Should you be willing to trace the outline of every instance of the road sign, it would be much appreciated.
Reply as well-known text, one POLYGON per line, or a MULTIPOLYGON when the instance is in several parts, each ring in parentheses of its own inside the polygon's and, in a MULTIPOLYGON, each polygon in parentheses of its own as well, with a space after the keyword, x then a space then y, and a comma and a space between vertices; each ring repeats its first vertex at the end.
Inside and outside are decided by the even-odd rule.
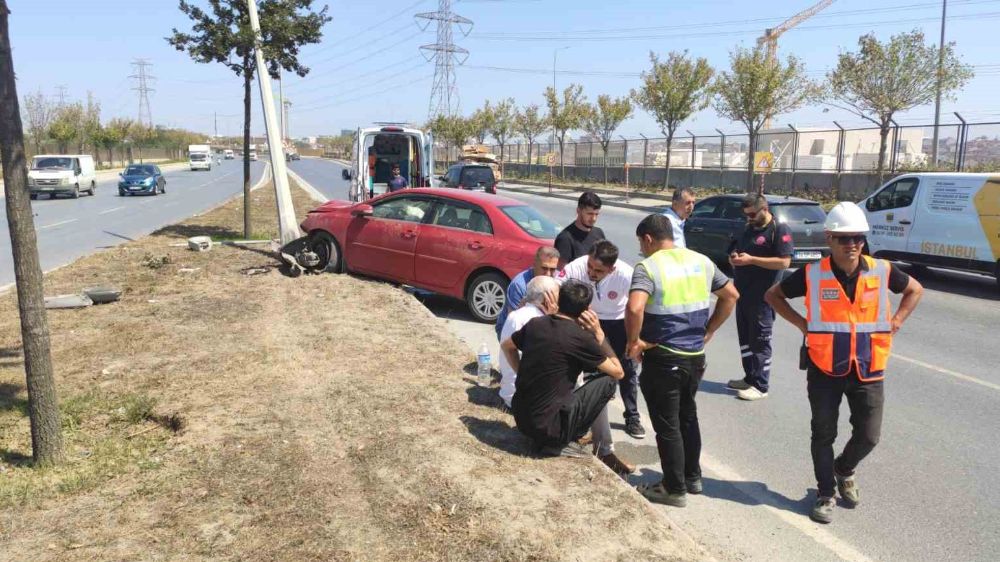
POLYGON ((548 166, 554 166, 555 164, 555 153, 548 153, 546 156, 546 161, 548 166))
POLYGON ((757 173, 768 173, 773 170, 774 157, 772 152, 754 152, 754 171, 757 173))

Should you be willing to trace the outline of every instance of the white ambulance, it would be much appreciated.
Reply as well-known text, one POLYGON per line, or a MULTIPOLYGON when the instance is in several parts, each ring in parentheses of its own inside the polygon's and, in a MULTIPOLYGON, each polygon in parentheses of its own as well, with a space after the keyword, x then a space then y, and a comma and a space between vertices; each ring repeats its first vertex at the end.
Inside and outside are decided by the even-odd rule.
POLYGON ((434 154, 433 135, 429 132, 395 123, 377 123, 375 127, 357 129, 354 136, 350 167, 342 171, 343 179, 351 181, 350 199, 355 202, 365 200, 387 192, 393 164, 398 165, 402 176, 407 179, 408 187, 433 187, 434 154))
POLYGON ((859 203, 865 211, 871 228, 868 238, 869 251, 873 256, 915 264, 987 274, 996 277, 1000 286, 1000 174, 948 173, 916 173, 898 176, 859 203))

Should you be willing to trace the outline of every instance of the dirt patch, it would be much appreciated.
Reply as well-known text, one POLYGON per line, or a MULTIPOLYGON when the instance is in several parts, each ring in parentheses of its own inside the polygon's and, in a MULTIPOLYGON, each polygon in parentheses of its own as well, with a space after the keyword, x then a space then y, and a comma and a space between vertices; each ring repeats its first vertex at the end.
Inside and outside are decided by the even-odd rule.
MULTIPOLYGON (((71 462, 41 476, 24 463, 30 453, 16 308, 11 293, 0 300, 0 491, 21 490, 0 498, 0 559, 65 560, 688 560, 700 558, 637 494, 594 460, 531 459, 509 416, 490 406, 464 370, 470 355, 433 316, 408 294, 389 284, 332 274, 292 279, 282 276, 264 250, 217 247, 204 254, 170 246, 188 236, 208 232, 239 232, 241 225, 240 199, 221 208, 132 243, 91 256, 46 277, 47 293, 71 292, 92 284, 118 284, 126 290, 120 303, 49 314, 58 387, 64 409, 71 462), (94 441, 104 443, 109 453, 80 455, 94 441)), ((254 193, 255 229, 265 235, 275 232, 273 192, 263 189, 254 193)), ((316 205, 296 190, 296 209, 305 210, 316 205)))

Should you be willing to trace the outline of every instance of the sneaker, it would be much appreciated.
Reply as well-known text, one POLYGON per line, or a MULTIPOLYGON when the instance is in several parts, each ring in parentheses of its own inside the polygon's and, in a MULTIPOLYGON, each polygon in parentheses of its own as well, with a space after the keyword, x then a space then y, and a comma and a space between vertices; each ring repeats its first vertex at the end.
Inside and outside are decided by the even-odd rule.
POLYGON ((749 388, 741 390, 737 392, 737 397, 742 400, 749 401, 754 401, 762 399, 767 397, 769 393, 762 392, 755 387, 751 386, 749 388))
POLYGON ((687 503, 686 493, 672 494, 667 491, 661 482, 654 484, 642 484, 637 487, 638 492, 652 502, 681 508, 686 507, 687 503))
POLYGON ((626 421, 625 432, 631 437, 637 439, 641 439, 645 437, 646 433, 644 428, 638 418, 636 418, 626 421))
POLYGON ((688 493, 693 494, 701 494, 703 491, 703 486, 701 478, 694 479, 689 479, 685 481, 685 485, 688 493))
POLYGON ((584 446, 591 445, 593 442, 593 437, 592 432, 588 431, 585 435, 576 441, 579 445, 584 446))
POLYGON ((598 457, 601 461, 617 474, 633 474, 636 469, 635 465, 622 460, 613 453, 598 457))
POLYGON ((547 457, 587 458, 591 456, 590 452, 584 447, 575 442, 571 442, 560 448, 557 446, 543 446, 540 450, 540 455, 547 457))
POLYGON ((810 513, 810 519, 819 523, 828 524, 832 521, 835 504, 834 498, 819 496, 810 513))
POLYGON ((743 379, 735 379, 731 380, 727 383, 728 388, 739 390, 745 390, 753 387, 743 379))
POLYGON ((842 476, 835 473, 838 492, 847 505, 852 508, 857 506, 860 501, 860 493, 854 475, 846 476, 842 476))

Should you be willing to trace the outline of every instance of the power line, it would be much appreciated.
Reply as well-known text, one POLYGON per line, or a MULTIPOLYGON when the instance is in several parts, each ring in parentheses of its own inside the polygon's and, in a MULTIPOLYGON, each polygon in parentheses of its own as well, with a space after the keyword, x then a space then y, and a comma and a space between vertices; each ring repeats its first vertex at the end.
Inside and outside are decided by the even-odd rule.
MULTIPOLYGON (((328 74, 335 71, 350 67, 370 59, 378 55, 404 43, 417 36, 418 32, 406 37, 399 41, 381 49, 374 51, 363 57, 355 59, 352 61, 338 66, 331 69, 324 69, 323 72, 328 74)), ((315 75, 301 78, 293 84, 290 84, 288 87, 293 89, 310 80, 315 79, 315 75)))
POLYGON ((355 34, 347 37, 339 39, 334 43, 326 43, 317 46, 317 48, 314 52, 319 52, 336 47, 349 41, 363 36, 367 33, 376 29, 402 15, 408 15, 414 8, 430 0, 418 0, 379 22, 361 30, 355 34))
MULTIPOLYGON (((423 59, 419 54, 412 57, 386 65, 381 66, 375 70, 369 71, 359 75, 346 78, 337 76, 333 77, 335 81, 332 83, 318 84, 308 89, 295 91, 299 95, 327 89, 355 81, 359 79, 379 74, 383 74, 387 71, 400 66, 414 62, 418 59, 423 59)), ((301 85, 303 82, 299 82, 294 85, 301 85)), ((291 85, 287 87, 291 89, 291 85)))
POLYGON ((146 123, 148 127, 152 127, 153 123, 149 98, 149 93, 155 91, 149 84, 156 79, 147 73, 146 69, 153 65, 146 59, 135 59, 131 64, 136 70, 130 77, 136 81, 136 85, 131 89, 138 92, 138 120, 139 124, 146 123))
MULTIPOLYGON (((305 108, 300 108, 300 113, 304 113, 308 112, 340 105, 361 99, 370 98, 386 93, 391 92, 398 91, 398 86, 392 86, 378 91, 332 102, 305 108)), ((434 79, 433 74, 420 79, 408 82, 409 85, 422 83, 434 79)))

